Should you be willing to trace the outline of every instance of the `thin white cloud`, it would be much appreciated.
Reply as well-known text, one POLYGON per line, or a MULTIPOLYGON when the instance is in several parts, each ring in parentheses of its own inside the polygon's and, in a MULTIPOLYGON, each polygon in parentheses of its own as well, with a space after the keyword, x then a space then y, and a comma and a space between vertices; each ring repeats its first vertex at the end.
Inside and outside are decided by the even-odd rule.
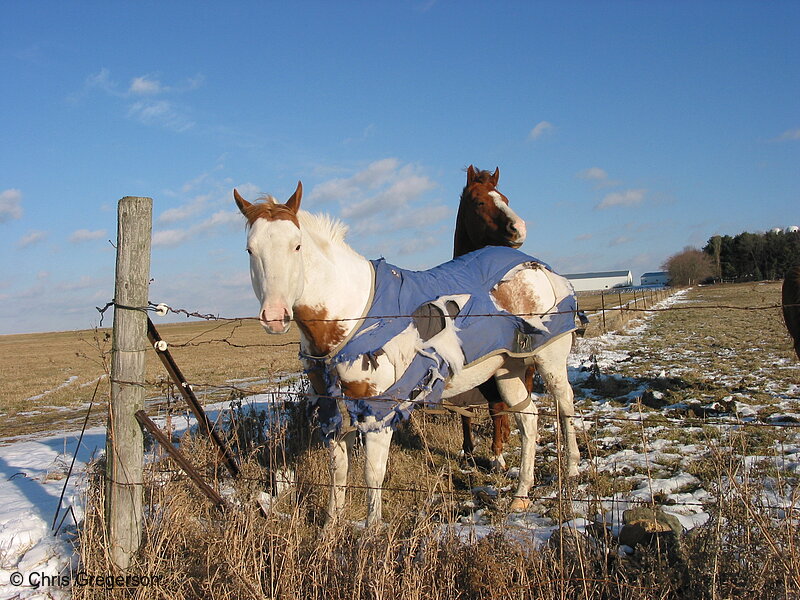
POLYGON ((233 210, 222 210, 216 212, 203 221, 185 229, 176 228, 158 231, 153 234, 151 243, 153 247, 173 247, 197 239, 201 234, 212 233, 216 230, 222 228, 232 229, 241 226, 243 223, 242 215, 237 211, 233 210))
POLYGON ((417 232, 434 226, 445 219, 449 219, 452 215, 451 209, 447 206, 441 205, 433 205, 425 207, 415 207, 411 210, 402 211, 390 217, 384 214, 373 214, 355 221, 351 227, 352 232, 356 235, 371 235, 387 233, 394 233, 411 230, 417 232))
POLYGON ((620 236, 613 239, 608 243, 609 247, 613 247, 621 245, 632 242, 632 238, 625 236, 620 236))
POLYGON ((35 230, 29 232, 18 240, 17 245, 18 248, 26 248, 41 242, 47 237, 47 232, 39 230, 35 230))
POLYGON ((528 135, 528 140, 536 140, 555 129, 555 126, 551 123, 547 121, 541 121, 535 125, 528 135))
POLYGON ((396 158, 387 158, 370 163, 366 168, 347 178, 334 178, 317 185, 311 190, 306 198, 308 201, 325 202, 335 201, 346 202, 357 198, 362 192, 375 189, 387 183, 397 176, 396 172, 400 163, 396 158))
POLYGON ((575 237, 575 241, 585 241, 589 240, 593 238, 593 234, 587 233, 585 234, 579 235, 575 237))
POLYGON ((182 221, 195 216, 203 211, 206 207, 210 199, 209 195, 205 194, 196 197, 183 205, 165 210, 158 218, 158 223, 172 223, 182 221))
POLYGON ((153 95, 171 93, 181 93, 194 90, 200 87, 203 83, 205 79, 203 75, 199 74, 174 85, 167 85, 163 83, 156 77, 152 75, 145 75, 134 77, 129 85, 127 92, 128 96, 147 95, 153 95))
POLYGON ((111 80, 110 72, 108 68, 103 68, 98 72, 88 76, 85 81, 85 88, 89 90, 94 89, 99 89, 108 94, 114 96, 118 96, 125 95, 119 91, 117 84, 111 80))
POLYGON ((603 181, 607 180, 608 176, 607 172, 603 169, 598 167, 592 167, 582 171, 578 173, 578 177, 582 179, 596 181, 603 181))
POLYGON ((419 165, 405 164, 395 158, 386 158, 371 163, 361 170, 346 177, 337 177, 324 181, 312 189, 308 197, 312 202, 327 203, 335 202, 339 217, 345 220, 352 234, 350 240, 358 250, 373 255, 397 256, 431 250, 449 238, 437 230, 444 220, 453 221, 453 210, 437 199, 430 198, 428 194, 438 186, 419 165))
POLYGON ((23 212, 21 204, 22 200, 22 194, 20 190, 12 188, 0 192, 0 223, 18 219, 22 217, 23 212))
POLYGON ((639 204, 643 201, 647 191, 646 189, 632 189, 619 192, 608 193, 596 207, 596 209, 604 209, 616 206, 631 206, 639 204))
POLYGON ((73 243, 78 243, 100 239, 106 236, 106 230, 103 229, 91 231, 87 229, 79 229, 72 233, 68 240, 73 243))
POLYGON ((232 226, 239 226, 243 224, 242 217, 239 211, 234 211, 222 210, 213 214, 206 220, 197 226, 201 232, 219 227, 232 226))
POLYGON ((795 129, 790 129, 783 132, 777 139, 780 141, 791 141, 800 140, 800 127, 795 129))
POLYGON ((180 245, 189 239, 190 232, 188 230, 176 229, 169 229, 155 232, 152 237, 151 245, 154 247, 170 247, 180 245))
POLYGON ((185 113, 172 102, 165 100, 140 100, 129 106, 127 116, 136 120, 145 125, 152 126, 159 126, 180 133, 193 128, 196 124, 185 113))
POLYGON ((129 94, 138 95, 149 95, 158 94, 163 91, 162 85, 158 80, 146 75, 144 76, 136 77, 132 80, 128 90, 129 94))
POLYGON ((406 206, 427 191, 434 188, 435 184, 428 178, 424 176, 411 175, 393 183, 389 188, 360 202, 343 206, 341 212, 342 217, 349 218, 369 215, 378 212, 391 212, 406 206))
POLYGON ((588 181, 593 182, 594 189, 598 189, 620 185, 620 182, 609 179, 608 173, 604 169, 595 166, 581 171, 577 174, 578 178, 588 181))
POLYGON ((77 102, 94 90, 99 90, 112 97, 132 102, 126 106, 126 116, 146 125, 162 127, 177 132, 184 132, 194 127, 196 122, 189 116, 189 111, 171 100, 163 99, 166 94, 178 94, 191 91, 202 85, 204 78, 200 75, 189 78, 177 85, 168 85, 161 82, 157 77, 150 75, 143 75, 132 78, 128 86, 122 85, 112 78, 110 70, 103 67, 99 72, 90 75, 86 78, 83 90, 71 96, 71 100, 77 102))
POLYGON ((376 126, 373 124, 369 124, 363 131, 359 136, 345 138, 342 143, 346 145, 365 141, 373 136, 376 130, 376 126))

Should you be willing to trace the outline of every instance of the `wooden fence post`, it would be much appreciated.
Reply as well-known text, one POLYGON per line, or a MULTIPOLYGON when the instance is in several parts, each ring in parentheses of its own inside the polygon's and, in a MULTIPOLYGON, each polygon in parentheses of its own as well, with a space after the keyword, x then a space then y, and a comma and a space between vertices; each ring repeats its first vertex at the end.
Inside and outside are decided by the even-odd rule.
POLYGON ((605 293, 601 292, 601 309, 603 328, 603 333, 607 333, 606 319, 605 310, 604 294, 605 293))
POLYGON ((121 571, 128 569, 141 543, 143 490, 143 437, 141 428, 135 417, 136 411, 143 408, 145 393, 145 354, 149 347, 147 335, 147 314, 152 224, 152 198, 124 197, 118 203, 118 227, 111 376, 111 395, 107 428, 106 511, 110 558, 121 571))

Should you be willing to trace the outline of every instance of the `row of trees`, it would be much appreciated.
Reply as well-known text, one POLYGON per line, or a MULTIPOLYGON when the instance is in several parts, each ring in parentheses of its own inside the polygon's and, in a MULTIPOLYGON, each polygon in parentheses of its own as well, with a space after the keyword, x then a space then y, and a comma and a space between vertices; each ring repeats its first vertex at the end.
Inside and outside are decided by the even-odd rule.
POLYGON ((707 280, 740 281, 757 281, 767 279, 781 279, 790 268, 800 264, 800 232, 771 232, 764 233, 752 233, 744 232, 734 236, 712 236, 702 250, 689 247, 667 259, 662 267, 669 272, 673 285, 690 285, 707 280))

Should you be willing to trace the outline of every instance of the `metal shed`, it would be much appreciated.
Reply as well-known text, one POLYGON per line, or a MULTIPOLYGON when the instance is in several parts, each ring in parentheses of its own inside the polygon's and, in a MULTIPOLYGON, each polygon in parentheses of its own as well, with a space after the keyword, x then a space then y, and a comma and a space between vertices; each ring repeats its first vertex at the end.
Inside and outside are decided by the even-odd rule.
POLYGON ((627 271, 616 271, 570 274, 564 275, 572 284, 576 292, 587 291, 597 291, 620 287, 629 287, 633 285, 632 274, 629 270, 627 271))
POLYGON ((666 271, 660 271, 656 272, 649 272, 641 275, 641 286, 663 286, 668 284, 669 280, 669 273, 666 271))

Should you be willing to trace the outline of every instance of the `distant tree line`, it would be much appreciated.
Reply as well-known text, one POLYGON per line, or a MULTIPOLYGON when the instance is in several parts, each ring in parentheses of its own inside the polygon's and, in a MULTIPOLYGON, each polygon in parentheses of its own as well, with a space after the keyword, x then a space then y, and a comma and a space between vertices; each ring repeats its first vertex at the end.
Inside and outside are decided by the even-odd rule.
POLYGON ((800 265, 800 232, 771 231, 764 233, 752 233, 744 232, 734 236, 712 236, 703 249, 704 253, 711 258, 714 277, 721 280, 744 281, 752 281, 782 279, 787 271, 794 266, 800 265))
POLYGON ((702 250, 688 246, 680 252, 669 257, 661 267, 669 272, 671 284, 678 286, 691 285, 707 281, 758 281, 768 279, 782 279, 788 270, 800 264, 800 231, 780 232, 771 231, 766 233, 752 233, 744 232, 734 236, 712 236, 702 250))

